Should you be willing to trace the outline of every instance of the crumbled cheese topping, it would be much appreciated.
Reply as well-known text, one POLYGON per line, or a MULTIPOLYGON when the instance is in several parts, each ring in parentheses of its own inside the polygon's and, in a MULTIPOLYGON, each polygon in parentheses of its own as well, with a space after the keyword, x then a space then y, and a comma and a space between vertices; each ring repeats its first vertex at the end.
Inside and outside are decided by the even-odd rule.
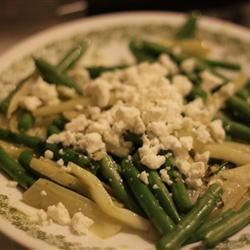
POLYGON ((25 97, 21 99, 21 106, 29 111, 32 111, 36 109, 40 106, 42 105, 42 101, 36 96, 25 96, 25 97))
POLYGON ((54 156, 54 155, 53 151, 49 150, 47 150, 44 152, 44 156, 47 160, 48 159, 52 160, 54 156))
POLYGON ((149 175, 146 171, 142 171, 139 175, 138 177, 144 184, 148 185, 149 183, 148 177, 149 175))
POLYGON ((60 158, 60 159, 55 162, 61 167, 64 167, 64 162, 62 158, 60 158))
MULTIPOLYGON (((131 153, 132 143, 124 140, 124 133, 130 132, 139 135, 143 143, 138 151, 142 164, 151 169, 158 169, 165 163, 166 159, 160 152, 173 152, 177 166, 182 174, 186 176, 187 183, 193 187, 199 186, 202 181, 202 174, 197 174, 197 172, 203 173, 203 170, 206 166, 209 155, 195 154, 194 160, 190 155, 196 144, 205 144, 211 142, 220 142, 224 139, 225 133, 220 120, 212 121, 211 109, 200 97, 186 104, 184 97, 191 91, 192 83, 185 75, 181 75, 177 66, 168 55, 162 54, 158 62, 150 63, 146 62, 123 69, 104 73, 99 77, 93 80, 89 79, 84 83, 83 88, 85 96, 91 99, 91 105, 83 109, 81 114, 67 123, 64 131, 58 134, 52 134, 46 142, 53 143, 62 143, 65 147, 69 146, 86 153, 92 158, 99 161, 108 152, 124 158, 131 153), (171 81, 165 77, 170 75, 171 81)), ((184 71, 191 71, 195 65, 195 60, 188 59, 183 62, 184 71)), ((223 87, 220 91, 224 96, 229 95, 230 87, 223 87)), ((161 173, 165 182, 172 182, 167 176, 167 169, 161 173)), ((148 183, 145 173, 141 173, 139 177, 144 183, 148 183)), ((206 72, 202 72, 203 77, 208 77, 206 72)))
POLYGON ((68 211, 65 207, 60 201, 56 206, 54 205, 48 207, 47 212, 48 218, 50 218, 57 223, 61 225, 69 225, 71 221, 71 219, 68 211))
POLYGON ((176 88, 181 95, 185 96, 189 94, 192 88, 192 83, 186 76, 182 75, 175 75, 172 80, 172 83, 176 88))
POLYGON ((88 233, 88 229, 94 222, 93 220, 88 217, 84 215, 80 212, 78 212, 74 214, 71 220, 71 227, 74 233, 78 234, 79 235, 86 235, 88 233))
POLYGON ((222 121, 220 120, 215 120, 211 122, 209 126, 211 130, 211 133, 215 140, 219 142, 222 142, 225 138, 225 131, 223 127, 222 121))
POLYGON ((191 73, 195 70, 197 63, 196 59, 194 58, 189 58, 187 59, 186 59, 182 62, 180 66, 183 71, 187 73, 191 73))
POLYGON ((166 184, 171 185, 173 183, 168 174, 168 173, 167 169, 161 169, 160 171, 160 175, 163 182, 168 183, 166 184))

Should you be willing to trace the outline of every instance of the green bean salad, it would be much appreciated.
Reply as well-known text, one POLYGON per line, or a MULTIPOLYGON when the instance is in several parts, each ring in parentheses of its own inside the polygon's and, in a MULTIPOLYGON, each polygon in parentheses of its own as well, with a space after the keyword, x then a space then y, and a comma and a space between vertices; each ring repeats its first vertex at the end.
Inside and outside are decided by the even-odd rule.
POLYGON ((0 138, 0 171, 6 174, 19 185, 23 192, 23 201, 27 204, 40 209, 38 216, 44 224, 50 220, 61 225, 68 225, 76 235, 84 235, 90 232, 105 240, 128 228, 135 233, 154 232, 156 250, 178 249, 188 244, 201 241, 204 247, 213 248, 248 225, 250 220, 250 80, 241 70, 241 64, 214 59, 210 56, 212 48, 204 41, 196 37, 198 18, 198 13, 191 13, 172 39, 158 40, 132 39, 127 45, 135 63, 109 66, 104 65, 83 67, 78 63, 88 49, 90 43, 83 41, 75 45, 55 64, 51 64, 47 58, 34 58, 35 70, 18 84, 0 104, 1 117, 0 138))

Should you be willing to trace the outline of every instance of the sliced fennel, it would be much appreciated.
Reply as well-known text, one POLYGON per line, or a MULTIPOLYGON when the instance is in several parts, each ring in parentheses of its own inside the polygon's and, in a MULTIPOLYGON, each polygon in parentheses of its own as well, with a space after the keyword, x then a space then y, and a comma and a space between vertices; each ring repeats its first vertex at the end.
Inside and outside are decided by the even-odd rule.
POLYGON ((147 220, 136 214, 127 209, 121 208, 116 206, 98 178, 94 175, 86 170, 81 168, 73 163, 70 162, 68 166, 71 170, 71 173, 77 177, 81 182, 85 186, 87 186, 92 199, 93 199, 103 212, 127 226, 141 231, 146 231, 150 229, 150 224, 147 220))
POLYGON ((104 239, 112 236, 116 234, 121 230, 122 226, 119 222, 113 219, 101 211, 96 204, 87 198, 72 191, 56 184, 48 180, 43 179, 39 179, 23 194, 23 198, 24 202, 36 208, 41 209, 47 210, 48 207, 52 205, 56 205, 60 202, 62 202, 69 212, 71 216, 80 211, 85 215, 93 220, 94 224, 88 229, 96 235, 104 239), (46 196, 41 195, 42 190, 46 192, 46 196))

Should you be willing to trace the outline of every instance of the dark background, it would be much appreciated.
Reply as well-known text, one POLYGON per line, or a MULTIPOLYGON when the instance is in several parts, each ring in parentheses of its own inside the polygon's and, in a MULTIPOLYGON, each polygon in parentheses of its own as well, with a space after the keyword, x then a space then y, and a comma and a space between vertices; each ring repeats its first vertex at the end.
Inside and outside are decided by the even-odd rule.
POLYGON ((83 17, 106 13, 121 11, 144 10, 158 10, 162 11, 167 10, 169 11, 188 12, 192 10, 200 10, 202 14, 228 20, 238 24, 250 27, 250 0, 184 0, 0 0, 0 54, 4 52, 10 47, 14 45, 23 39, 37 32, 57 24, 83 17))

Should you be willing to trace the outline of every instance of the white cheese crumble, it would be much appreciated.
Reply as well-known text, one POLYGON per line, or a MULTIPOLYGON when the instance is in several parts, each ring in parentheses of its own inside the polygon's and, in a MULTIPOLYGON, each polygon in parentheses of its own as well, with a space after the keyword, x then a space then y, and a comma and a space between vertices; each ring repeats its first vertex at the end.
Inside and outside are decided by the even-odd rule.
POLYGON ((172 80, 172 84, 175 86, 179 93, 183 96, 185 96, 189 94, 192 88, 192 83, 186 76, 182 75, 175 75, 172 80))
POLYGON ((45 158, 48 159, 52 160, 54 156, 54 155, 53 151, 49 150, 45 150, 44 155, 45 158))
POLYGON ((40 77, 39 77, 37 81, 33 84, 31 85, 30 90, 30 95, 38 97, 41 101, 48 105, 50 105, 55 104, 59 102, 58 95, 56 88, 56 85, 47 83, 40 77))
POLYGON ((59 165, 57 166, 64 167, 64 162, 62 158, 61 158, 55 162, 59 165))
POLYGON ((171 185, 173 182, 170 178, 168 174, 168 173, 167 169, 161 169, 160 171, 160 175, 163 182, 168 183, 166 184, 171 185))
POLYGON ((32 111, 38 108, 38 107, 42 105, 42 101, 36 96, 26 96, 21 99, 21 106, 28 110, 28 111, 32 111))
POLYGON ((84 215, 80 212, 78 212, 74 214, 71 220, 71 227, 74 233, 76 233, 78 235, 86 235, 88 233, 88 229, 92 224, 93 226, 94 221, 88 217, 84 215))
POLYGON ((159 59, 159 60, 162 65, 166 67, 168 73, 172 75, 173 74, 177 74, 178 72, 178 68, 174 61, 169 57, 170 56, 166 54, 162 54, 159 59))
POLYGON ((48 218, 50 218, 57 223, 61 225, 69 225, 71 221, 71 219, 68 211, 63 204, 64 203, 59 202, 57 205, 53 205, 48 207, 47 212, 48 218))
POLYGON ((225 131, 223 127, 222 121, 220 120, 215 120, 210 123, 209 127, 211 130, 212 135, 216 141, 221 142, 225 139, 225 131))
POLYGON ((47 212, 42 209, 40 209, 40 211, 39 209, 37 213, 38 221, 39 223, 44 226, 47 225, 49 225, 51 221, 48 216, 47 212))
POLYGON ((152 188, 155 189, 159 189, 159 186, 156 184, 154 184, 152 188))
POLYGON ((148 185, 149 183, 148 177, 149 175, 146 171, 142 171, 138 176, 138 177, 144 184, 148 185))
MULTIPOLYGON (((131 152, 133 143, 124 139, 124 134, 128 132, 138 135, 142 141, 142 146, 137 150, 142 164, 151 169, 159 169, 166 161, 165 155, 161 155, 161 152, 173 152, 178 169, 184 174, 189 185, 198 187, 202 181, 202 175, 197 173, 203 169, 202 163, 206 169, 209 154, 195 154, 195 160, 188 153, 195 148, 196 144, 204 144, 223 140, 225 132, 219 121, 212 121, 211 108, 200 97, 186 104, 185 97, 191 90, 193 83, 184 75, 180 75, 178 67, 168 55, 162 54, 158 62, 150 63, 146 62, 123 69, 104 73, 98 78, 86 81, 83 86, 85 96, 91 99, 91 105, 83 109, 81 114, 74 118, 65 125, 65 130, 58 134, 53 134, 47 139, 47 143, 62 143, 64 147, 69 147, 85 152, 94 160, 101 160, 108 152, 121 157, 127 157, 131 152), (166 78, 169 74, 172 78, 171 82, 166 78)), ((191 72, 196 62, 192 58, 184 61, 182 71, 191 72)), ((230 91, 230 87, 220 89, 219 94, 227 97, 230 91)), ((166 183, 172 182, 167 176, 167 169, 161 172, 166 183)), ((143 182, 147 183, 146 173, 142 173, 139 177, 143 182)), ((206 78, 207 72, 201 74, 206 78)))
POLYGON ((223 83, 223 79, 214 74, 207 70, 204 71, 200 73, 200 74, 202 81, 202 88, 206 91, 210 91, 214 88, 222 84, 223 83))
POLYGON ((195 70, 197 63, 196 59, 194 58, 189 58, 187 59, 186 59, 182 62, 180 66, 183 71, 187 73, 191 73, 195 70))

